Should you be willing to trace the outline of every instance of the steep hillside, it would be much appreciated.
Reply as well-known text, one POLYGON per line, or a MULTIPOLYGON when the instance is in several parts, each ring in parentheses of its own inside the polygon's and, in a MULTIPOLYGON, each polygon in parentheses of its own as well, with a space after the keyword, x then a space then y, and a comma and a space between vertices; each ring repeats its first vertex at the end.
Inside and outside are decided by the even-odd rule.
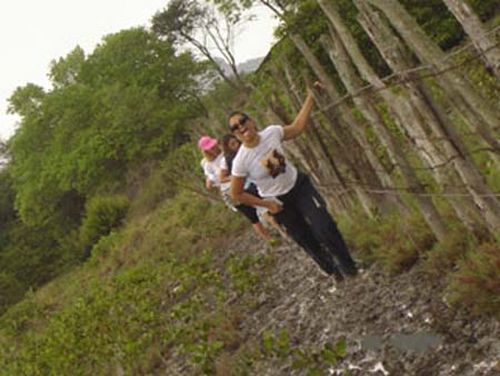
MULTIPOLYGON (((131 221, 125 229, 103 238, 95 248, 91 260, 78 270, 54 281, 9 310, 0 320, 0 375, 30 374, 155 375, 254 375, 492 375, 498 374, 500 350, 498 321, 492 318, 472 319, 469 311, 450 308, 443 284, 429 277, 420 263, 408 273, 390 276, 380 264, 365 263, 366 268, 359 276, 340 285, 324 275, 299 248, 286 242, 275 248, 268 248, 250 232, 242 231, 246 226, 237 216, 222 205, 211 204, 187 193, 161 206, 147 217, 131 221)), ((355 255, 364 258, 359 250, 355 255)))

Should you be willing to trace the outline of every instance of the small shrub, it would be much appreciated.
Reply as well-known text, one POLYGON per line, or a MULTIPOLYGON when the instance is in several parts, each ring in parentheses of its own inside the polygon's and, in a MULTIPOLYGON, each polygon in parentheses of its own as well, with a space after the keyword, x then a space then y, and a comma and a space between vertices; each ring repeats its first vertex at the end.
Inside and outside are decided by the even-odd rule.
POLYGON ((392 214, 379 219, 368 219, 364 221, 357 221, 349 226, 343 223, 341 227, 345 229, 346 239, 355 252, 356 257, 363 262, 370 263, 375 261, 381 263, 388 272, 393 273, 398 273, 411 267, 419 258, 422 253, 431 248, 435 241, 434 236, 423 219, 417 215, 410 217, 403 217, 399 214, 392 214))
POLYGON ((267 358, 279 358, 290 362, 293 369, 307 371, 307 375, 323 375, 325 367, 330 367, 336 364, 347 355, 347 345, 345 340, 341 340, 335 344, 330 343, 326 343, 321 347, 296 347, 292 345, 292 342, 287 331, 282 329, 276 334, 269 330, 262 333, 261 343, 263 356, 267 358))
POLYGON ((439 277, 446 273, 451 271, 457 264, 459 260, 463 258, 467 251, 469 249, 476 243, 474 237, 461 226, 457 226, 450 232, 445 240, 437 243, 428 254, 423 265, 423 271, 431 276, 439 277))
MULTIPOLYGON (((366 263, 371 263, 375 261, 374 250, 380 246, 382 241, 379 230, 381 225, 380 221, 376 219, 369 219, 361 221, 358 220, 354 221, 340 217, 339 220, 339 227, 347 242, 350 248, 354 250, 357 259, 366 263)), ((357 213, 356 218, 362 215, 361 213, 357 213)))
POLYGON ((459 269, 451 277, 449 288, 451 295, 451 301, 468 307, 476 314, 493 314, 500 318, 500 244, 485 243, 475 250, 467 253, 466 257, 459 265, 459 269))
POLYGON ((425 222, 420 216, 409 217, 406 222, 400 220, 394 223, 388 222, 383 228, 381 235, 383 240, 382 242, 383 246, 375 250, 375 255, 380 262, 384 265, 385 269, 391 273, 399 273, 410 268, 419 260, 421 254, 432 248, 436 239, 425 222))
POLYGON ((129 202, 127 198, 123 196, 118 196, 102 197, 98 196, 91 199, 87 205, 86 210, 86 214, 82 224, 80 233, 82 241, 86 246, 91 246, 97 242, 102 236, 108 235, 111 230, 119 226, 122 222, 127 212, 129 206, 129 202))
POLYGON ((140 176, 141 181, 137 192, 131 204, 131 215, 142 215, 150 212, 157 207, 160 203, 169 198, 173 197, 176 193, 177 187, 169 182, 165 177, 165 171, 159 166, 155 166, 151 171, 147 170, 147 176, 140 176))
POLYGON ((95 265, 100 262, 103 262, 104 260, 110 253, 115 251, 119 248, 123 241, 123 237, 121 233, 112 231, 108 235, 100 238, 95 244, 92 249, 90 262, 91 262, 95 265))
POLYGON ((14 303, 21 299, 25 290, 25 286, 11 274, 0 272, 0 314, 9 306, 14 303))
POLYGON ((242 257, 233 257, 228 260, 226 264, 226 268, 231 278, 234 289, 240 294, 251 291, 256 288, 259 284, 261 277, 256 271, 255 266, 261 264, 265 260, 261 256, 255 255, 250 255, 242 257))

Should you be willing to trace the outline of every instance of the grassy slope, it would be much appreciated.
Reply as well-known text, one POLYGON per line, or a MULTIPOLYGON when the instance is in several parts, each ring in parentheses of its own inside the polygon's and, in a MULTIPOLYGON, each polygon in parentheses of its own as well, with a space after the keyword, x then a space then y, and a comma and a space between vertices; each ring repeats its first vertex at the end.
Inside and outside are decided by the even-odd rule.
POLYGON ((204 305, 218 305, 218 289, 223 281, 213 264, 221 261, 220 249, 226 241, 226 233, 237 235, 241 225, 240 219, 222 206, 208 203, 189 195, 182 195, 176 199, 165 203, 148 216, 131 221, 124 229, 101 240, 93 250, 93 257, 79 269, 59 278, 33 294, 29 294, 21 303, 11 308, 0 320, 0 374, 106 374, 114 367, 118 366, 130 371, 144 363, 149 364, 150 353, 158 346, 165 348, 179 337, 188 340, 190 334, 183 332, 191 321, 188 317, 212 311, 204 305), (200 298, 211 295, 213 301, 200 298))
MULTIPOLYGON (((0 375, 70 375, 147 374, 166 366, 165 362, 171 357, 183 358, 189 369, 197 373, 213 373, 219 356, 227 349, 238 345, 237 321, 240 315, 250 314, 260 290, 268 288, 266 278, 272 270, 273 260, 270 256, 225 254, 224 247, 247 226, 242 220, 221 205, 214 205, 188 194, 182 194, 143 217, 130 219, 125 227, 101 240, 93 250, 92 258, 84 265, 50 283, 35 293, 27 294, 26 298, 0 318, 0 375), (227 301, 237 302, 229 307, 227 301)), ((342 223, 348 238, 353 240, 359 256, 367 262, 379 261, 392 273, 401 272, 422 258, 426 260, 421 264, 431 276, 450 279, 449 288, 457 301, 463 301, 480 313, 496 314, 500 312, 499 291, 500 260, 498 244, 477 245, 457 224, 448 244, 434 245, 419 218, 402 224, 396 215, 379 222, 359 221, 342 223)), ((281 355, 288 351, 286 334, 264 337, 260 345, 249 345, 242 350, 242 362, 237 369, 251 369, 251 358, 281 355)), ((299 366, 313 369, 318 364, 328 364, 344 351, 340 343, 339 348, 303 350, 299 366)), ((495 189, 500 188, 498 171, 489 171, 488 178, 495 189)))

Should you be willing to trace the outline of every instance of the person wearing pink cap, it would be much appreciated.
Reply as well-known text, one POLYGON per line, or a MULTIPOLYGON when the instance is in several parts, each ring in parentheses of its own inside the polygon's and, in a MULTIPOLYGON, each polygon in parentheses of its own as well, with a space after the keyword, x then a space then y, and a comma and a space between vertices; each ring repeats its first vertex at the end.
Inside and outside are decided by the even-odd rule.
POLYGON ((216 139, 208 136, 202 136, 197 143, 204 156, 201 163, 206 178, 205 185, 207 189, 220 188, 222 192, 229 190, 230 185, 226 183, 221 185, 219 177, 220 164, 223 158, 223 155, 216 139))
POLYGON ((270 245, 274 245, 275 241, 260 221, 257 216, 255 208, 247 205, 238 205, 235 207, 231 202, 229 193, 230 187, 230 179, 225 179, 221 180, 221 167, 224 163, 224 156, 218 144, 217 140, 208 136, 202 136, 197 143, 204 156, 201 163, 206 178, 205 185, 208 190, 215 188, 220 190, 223 200, 227 206, 234 210, 240 212, 249 219, 255 232, 270 245))

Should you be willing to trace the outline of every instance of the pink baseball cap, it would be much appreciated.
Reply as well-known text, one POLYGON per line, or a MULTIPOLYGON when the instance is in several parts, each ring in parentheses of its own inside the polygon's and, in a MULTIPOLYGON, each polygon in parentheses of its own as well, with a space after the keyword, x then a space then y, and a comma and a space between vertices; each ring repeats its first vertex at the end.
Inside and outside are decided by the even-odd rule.
POLYGON ((207 151, 211 149, 218 144, 218 141, 215 139, 208 136, 203 136, 199 139, 198 143, 198 147, 203 151, 207 151))

